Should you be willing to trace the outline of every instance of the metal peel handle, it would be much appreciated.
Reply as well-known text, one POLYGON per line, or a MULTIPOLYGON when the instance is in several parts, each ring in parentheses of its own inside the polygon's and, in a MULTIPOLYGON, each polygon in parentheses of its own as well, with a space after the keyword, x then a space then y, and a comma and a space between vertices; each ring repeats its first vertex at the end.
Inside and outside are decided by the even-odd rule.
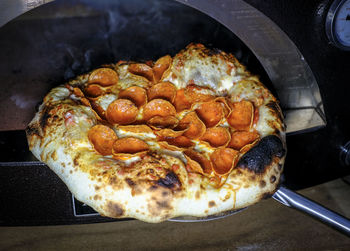
POLYGON ((284 187, 280 187, 273 196, 274 199, 285 205, 296 209, 306 213, 312 216, 333 227, 347 235, 350 236, 350 220, 322 206, 294 192, 284 187))

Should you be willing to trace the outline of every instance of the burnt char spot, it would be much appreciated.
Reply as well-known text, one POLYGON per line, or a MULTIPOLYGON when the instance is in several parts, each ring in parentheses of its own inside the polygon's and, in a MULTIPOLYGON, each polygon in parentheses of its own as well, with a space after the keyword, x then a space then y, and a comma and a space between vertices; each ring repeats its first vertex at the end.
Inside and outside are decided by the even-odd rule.
POLYGON ((125 180, 127 183, 131 188, 135 186, 134 180, 133 182, 130 178, 126 178, 125 180))
POLYGON ((217 204, 213 201, 209 201, 208 205, 209 207, 210 208, 215 206, 217 204))
POLYGON ((277 103, 273 101, 270 102, 265 105, 272 110, 277 116, 278 114, 278 118, 281 120, 283 120, 282 116, 281 115, 280 109, 277 103))
POLYGON ((270 135, 261 139, 261 141, 255 146, 246 153, 243 156, 239 161, 236 168, 242 168, 242 169, 246 168, 256 173, 263 173, 266 166, 270 165, 274 157, 280 158, 284 156, 286 151, 283 147, 283 144, 279 137, 274 135, 270 135))
POLYGON ((37 135, 40 136, 40 133, 37 127, 37 126, 30 125, 32 126, 28 126, 26 129, 26 134, 29 136, 37 135))
POLYGON ((169 188, 176 188, 181 186, 181 184, 177 176, 174 172, 169 172, 166 176, 165 178, 162 178, 157 181, 157 184, 164 187, 169 188))
POLYGON ((157 201, 156 203, 159 208, 163 208, 166 209, 171 208, 167 201, 157 201))
POLYGON ((50 112, 50 108, 49 107, 45 107, 42 112, 42 116, 40 118, 39 123, 41 128, 43 129, 48 125, 48 121, 50 117, 49 110, 50 112))
POLYGON ((78 154, 74 157, 73 162, 75 166, 79 166, 79 163, 80 153, 76 153, 78 154))
POLYGON ((123 215, 124 213, 124 209, 117 203, 111 202, 111 201, 107 203, 107 210, 110 214, 110 216, 115 217, 119 217, 123 215))
POLYGON ((261 188, 264 188, 266 186, 266 182, 263 180, 261 180, 259 184, 260 189, 261 188))

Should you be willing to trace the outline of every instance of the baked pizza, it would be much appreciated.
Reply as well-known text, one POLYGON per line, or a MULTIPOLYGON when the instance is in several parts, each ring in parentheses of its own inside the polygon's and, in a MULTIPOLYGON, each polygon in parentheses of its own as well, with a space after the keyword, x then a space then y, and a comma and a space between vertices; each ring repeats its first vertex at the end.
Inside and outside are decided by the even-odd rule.
POLYGON ((253 75, 232 55, 216 49, 209 49, 200 44, 191 44, 173 57, 166 55, 155 61, 137 62, 123 61, 94 70, 50 91, 44 99, 38 111, 26 130, 30 150, 41 161, 45 162, 64 182, 75 197, 90 206, 102 215, 115 218, 131 217, 148 222, 160 222, 177 216, 192 216, 203 217, 245 207, 272 195, 278 187, 286 152, 283 116, 277 100, 261 82, 253 75))

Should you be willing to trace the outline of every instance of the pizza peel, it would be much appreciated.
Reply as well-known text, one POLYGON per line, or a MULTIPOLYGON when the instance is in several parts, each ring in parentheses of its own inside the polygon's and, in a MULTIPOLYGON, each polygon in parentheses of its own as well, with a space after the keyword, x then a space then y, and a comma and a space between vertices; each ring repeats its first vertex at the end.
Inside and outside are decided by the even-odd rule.
MULTIPOLYGON (((274 193, 272 197, 276 200, 284 205, 295 209, 305 213, 336 229, 341 232, 349 236, 350 236, 350 220, 336 213, 305 197, 282 186, 274 193)), ((214 220, 224 218, 240 212, 247 208, 242 208, 244 209, 232 210, 217 214, 206 217, 199 217, 187 216, 177 217, 169 220, 171 221, 182 222, 198 222, 214 220)))

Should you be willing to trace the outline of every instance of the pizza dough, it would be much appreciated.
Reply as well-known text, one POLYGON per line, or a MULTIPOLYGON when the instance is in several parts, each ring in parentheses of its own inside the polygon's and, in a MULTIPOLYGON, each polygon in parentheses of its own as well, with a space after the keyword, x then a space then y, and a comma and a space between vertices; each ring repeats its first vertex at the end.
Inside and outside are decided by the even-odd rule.
POLYGON ((202 217, 245 207, 273 194, 279 183, 286 151, 283 117, 277 101, 258 79, 245 69, 233 55, 217 50, 211 50, 200 44, 191 44, 173 57, 167 55, 154 62, 148 61, 143 63, 123 61, 94 70, 52 90, 45 98, 37 113, 26 129, 30 149, 37 158, 47 164, 64 182, 76 198, 90 206, 102 215, 116 218, 131 217, 150 222, 159 222, 178 216, 195 216, 202 217))

